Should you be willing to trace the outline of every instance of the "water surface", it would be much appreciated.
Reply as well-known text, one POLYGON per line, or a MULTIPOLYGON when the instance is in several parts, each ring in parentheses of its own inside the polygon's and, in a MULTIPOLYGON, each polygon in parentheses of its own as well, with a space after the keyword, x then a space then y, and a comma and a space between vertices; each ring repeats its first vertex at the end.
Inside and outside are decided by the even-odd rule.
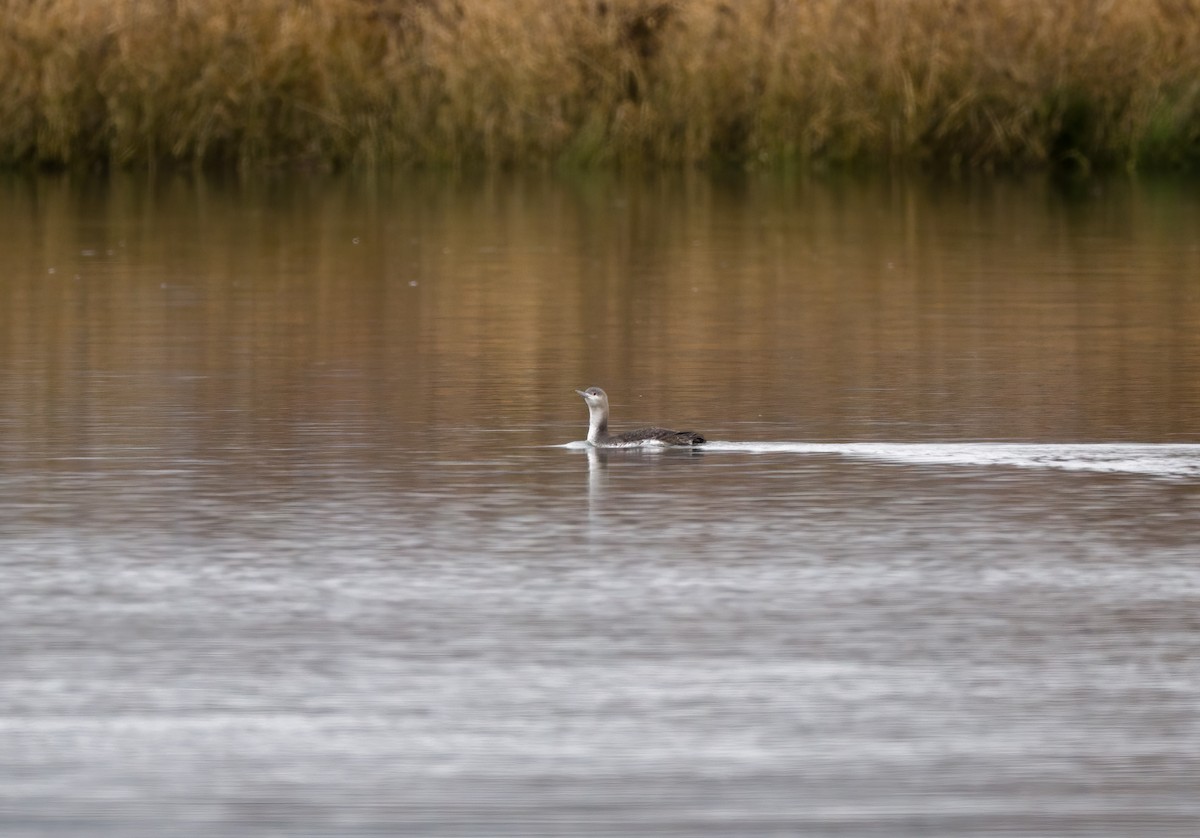
POLYGON ((0 826, 5 835, 341 835, 1193 835, 1200 816, 1200 239, 1200 201, 1186 184, 1109 182, 1072 193, 1042 182, 938 185, 883 181, 427 179, 365 181, 295 178, 279 182, 6 180, 0 184, 0 714, 0 826), (574 388, 607 388, 617 430, 651 422, 702 431, 714 444, 688 452, 592 451, 581 445, 587 413, 574 388))

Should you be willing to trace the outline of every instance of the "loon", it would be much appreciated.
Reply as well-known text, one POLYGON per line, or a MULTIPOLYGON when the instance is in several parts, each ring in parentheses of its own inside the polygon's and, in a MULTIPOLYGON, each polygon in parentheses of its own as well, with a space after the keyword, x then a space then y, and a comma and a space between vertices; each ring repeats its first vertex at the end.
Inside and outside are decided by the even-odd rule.
POLYGON ((585 390, 576 392, 583 397, 589 408, 590 419, 587 440, 591 445, 601 448, 616 448, 650 446, 691 446, 704 444, 706 440, 702 435, 689 431, 676 431, 653 427, 648 427, 613 435, 608 434, 609 404, 607 394, 600 388, 592 387, 585 390))

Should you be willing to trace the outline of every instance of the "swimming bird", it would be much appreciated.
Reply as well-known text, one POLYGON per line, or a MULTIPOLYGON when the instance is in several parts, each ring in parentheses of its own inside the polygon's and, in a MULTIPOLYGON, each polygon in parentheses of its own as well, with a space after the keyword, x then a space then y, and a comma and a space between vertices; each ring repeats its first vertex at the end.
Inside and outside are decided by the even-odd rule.
POLYGON ((609 404, 607 394, 600 388, 592 387, 585 390, 576 392, 583 397, 589 408, 589 428, 587 440, 591 445, 602 448, 646 447, 661 446, 691 446, 704 444, 706 440, 702 435, 689 431, 677 431, 654 427, 648 427, 613 435, 608 434, 609 404))

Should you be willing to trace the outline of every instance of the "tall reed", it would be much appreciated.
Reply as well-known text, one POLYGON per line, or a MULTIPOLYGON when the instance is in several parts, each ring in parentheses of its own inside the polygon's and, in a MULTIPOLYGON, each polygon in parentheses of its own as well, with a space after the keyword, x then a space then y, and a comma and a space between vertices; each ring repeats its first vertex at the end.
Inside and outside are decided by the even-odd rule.
POLYGON ((915 163, 937 167, 1178 166, 1200 163, 1200 0, 675 0, 0 0, 0 165, 96 166, 305 164, 326 167, 375 165, 726 163, 739 165, 915 163))

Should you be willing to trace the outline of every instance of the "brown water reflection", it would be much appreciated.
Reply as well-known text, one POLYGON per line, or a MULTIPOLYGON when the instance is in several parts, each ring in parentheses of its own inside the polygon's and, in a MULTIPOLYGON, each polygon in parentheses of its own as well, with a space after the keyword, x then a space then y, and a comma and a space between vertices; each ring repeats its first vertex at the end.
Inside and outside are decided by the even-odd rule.
POLYGON ((1197 819, 1200 566, 1197 549, 1200 437, 1200 199, 1183 184, 1112 182, 1074 196, 1044 182, 943 185, 885 181, 495 178, 214 182, 205 180, 0 180, 0 579, 0 832, 7 834, 172 835, 851 835, 1189 835, 1197 819), (697 429, 716 442, 692 453, 597 452, 557 446, 583 438, 586 412, 575 387, 606 387, 620 425, 653 420, 697 429), (1075 444, 988 445, 975 439, 1075 444))
MULTIPOLYGON (((372 182, 306 180, 252 185, 124 178, 87 185, 64 178, 7 181, 0 191, 0 339, 7 439, 36 444, 50 428, 73 440, 90 417, 115 439, 169 434, 187 417, 189 433, 247 434, 261 444, 306 424, 342 420, 348 406, 411 432, 444 425, 532 428, 549 420, 581 422, 572 387, 601 383, 614 397, 617 421, 670 417, 736 438, 740 433, 787 439, 973 439, 1193 441, 1200 431, 1200 203, 1186 186, 1117 181, 1073 197, 1044 182, 933 186, 884 181, 718 182, 695 176, 642 182, 411 178, 372 182), (110 421, 133 411, 160 421, 110 421)), ((563 441, 542 430, 538 441, 563 441)))

